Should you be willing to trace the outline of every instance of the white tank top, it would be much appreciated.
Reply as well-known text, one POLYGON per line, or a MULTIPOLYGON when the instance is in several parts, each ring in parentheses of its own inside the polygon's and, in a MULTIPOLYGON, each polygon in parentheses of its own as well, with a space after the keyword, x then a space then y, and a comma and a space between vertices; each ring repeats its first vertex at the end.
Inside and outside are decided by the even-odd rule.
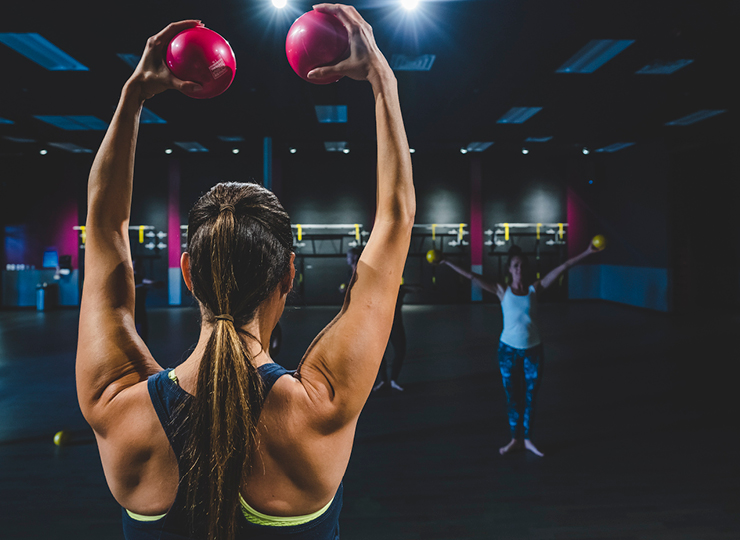
POLYGON ((517 349, 528 349, 541 343, 540 337, 537 327, 537 305, 536 290, 534 285, 530 285, 527 296, 519 296, 514 294, 509 286, 507 287, 501 304, 504 320, 504 328, 499 341, 517 349))

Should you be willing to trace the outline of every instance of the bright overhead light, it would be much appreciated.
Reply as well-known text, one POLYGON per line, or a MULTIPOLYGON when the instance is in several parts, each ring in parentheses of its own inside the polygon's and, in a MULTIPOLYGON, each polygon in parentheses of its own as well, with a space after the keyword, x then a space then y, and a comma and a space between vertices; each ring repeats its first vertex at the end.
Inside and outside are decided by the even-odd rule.
POLYGON ((291 154, 295 154, 297 151, 297 149, 292 147, 289 150, 289 151, 291 154))
POLYGON ((582 149, 582 153, 585 155, 587 155, 591 152, 587 149, 589 148, 584 147, 582 149))
POLYGON ((232 153, 235 154, 237 154, 241 151, 237 148, 233 148, 235 149, 232 149, 232 153))
POLYGON ((272 0, 273 6, 279 9, 285 8, 287 4, 287 0, 272 0))
POLYGON ((45 155, 47 154, 47 150, 45 149, 43 149, 39 151, 40 155, 45 155))
POLYGON ((414 148, 410 148, 409 151, 411 154, 415 153, 415 149, 414 148))
POLYGON ((171 148, 167 148, 166 150, 165 148, 165 153, 169 155, 170 154, 172 154, 173 150, 171 148))
POLYGON ((460 148, 460 152, 461 154, 465 154, 468 153, 468 152, 467 148, 460 148))
POLYGON ((414 9, 418 6, 418 0, 401 0, 401 4, 405 9, 410 11, 414 9))
POLYGON ((345 154, 346 154, 350 153, 350 149, 349 148, 345 148, 341 151, 345 154))
POLYGON ((526 155, 527 154, 529 153, 529 150, 525 148, 522 148, 522 154, 526 155))

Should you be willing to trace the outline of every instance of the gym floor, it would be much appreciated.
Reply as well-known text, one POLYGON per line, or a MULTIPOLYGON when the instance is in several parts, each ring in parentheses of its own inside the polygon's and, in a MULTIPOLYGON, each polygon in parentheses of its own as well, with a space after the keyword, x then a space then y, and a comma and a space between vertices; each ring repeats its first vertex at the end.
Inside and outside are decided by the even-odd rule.
MULTIPOLYGON (((720 540, 740 539, 740 502, 737 419, 732 416, 739 357, 736 344, 740 319, 739 313, 710 311, 682 317, 650 312, 602 302, 542 304, 541 314, 546 363, 532 438, 546 455, 543 459, 524 453, 503 457, 497 451, 508 439, 503 391, 496 363, 496 345, 502 322, 498 304, 404 307, 409 352, 399 381, 405 391, 373 393, 360 420, 354 452, 345 479, 345 501, 340 523, 343 540, 483 539, 720 540)), ((31 311, 0 312, 0 537, 4 539, 121 539, 120 509, 107 489, 92 434, 78 410, 75 393, 74 368, 78 313, 75 309, 42 313, 31 311), (55 447, 51 437, 62 428, 75 434, 70 446, 55 447)), ((163 366, 176 365, 198 336, 197 312, 192 308, 150 309, 151 351, 163 366)), ((304 307, 285 310, 282 348, 276 360, 293 369, 314 336, 337 313, 337 307, 304 307)))

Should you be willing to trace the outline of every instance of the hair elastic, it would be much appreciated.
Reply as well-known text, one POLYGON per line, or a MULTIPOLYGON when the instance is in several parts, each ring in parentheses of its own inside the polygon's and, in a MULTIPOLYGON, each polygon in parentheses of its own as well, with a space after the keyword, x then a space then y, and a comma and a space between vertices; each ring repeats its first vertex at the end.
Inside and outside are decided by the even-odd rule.
POLYGON ((216 315, 215 318, 217 320, 222 320, 229 321, 233 323, 234 323, 234 319, 233 316, 226 314, 216 315))

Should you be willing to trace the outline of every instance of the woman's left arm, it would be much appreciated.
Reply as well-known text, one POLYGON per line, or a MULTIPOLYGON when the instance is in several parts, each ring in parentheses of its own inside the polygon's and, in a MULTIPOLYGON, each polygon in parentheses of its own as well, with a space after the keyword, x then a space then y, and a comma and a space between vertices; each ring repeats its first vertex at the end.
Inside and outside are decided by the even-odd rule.
POLYGON ((538 292, 548 288, 566 271, 579 263, 584 259, 594 253, 600 251, 590 243, 585 251, 574 257, 568 260, 545 275, 545 277, 534 283, 535 288, 538 292))
POLYGON ((123 89, 116 111, 94 160, 88 180, 88 212, 86 224, 85 276, 81 303, 76 364, 76 378, 79 403, 84 416, 96 431, 104 428, 107 405, 114 400, 120 391, 141 381, 161 369, 137 334, 134 321, 135 287, 128 232, 132 191, 134 159, 141 110, 145 100, 169 88, 197 90, 198 84, 181 81, 172 76, 164 62, 165 52, 170 40, 181 31, 198 25, 199 21, 183 21, 172 24, 148 40, 142 59, 123 89))

